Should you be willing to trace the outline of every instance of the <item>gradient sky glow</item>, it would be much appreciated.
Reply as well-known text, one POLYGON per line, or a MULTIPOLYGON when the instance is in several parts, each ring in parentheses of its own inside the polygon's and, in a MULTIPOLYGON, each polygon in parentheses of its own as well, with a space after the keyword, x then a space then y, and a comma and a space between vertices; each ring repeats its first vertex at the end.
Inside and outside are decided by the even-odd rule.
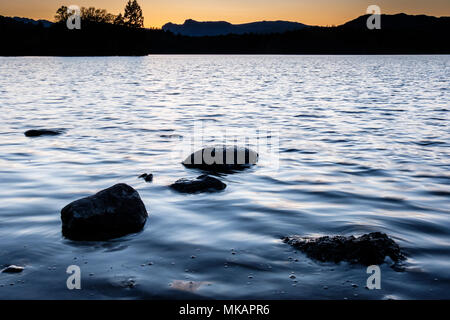
MULTIPOLYGON (((160 27, 167 22, 182 23, 189 18, 201 21, 212 21, 223 20, 235 23, 241 23, 265 20, 286 20, 300 22, 311 25, 338 25, 364 14, 369 5, 375 4, 381 7, 383 13, 393 14, 402 12, 410 14, 424 14, 438 16, 450 16, 450 0, 374 0, 368 1, 360 0, 228 0, 138 0, 143 10, 146 27, 160 27)), ((0 0, 0 15, 9 16, 17 16, 38 19, 46 19, 52 21, 55 11, 62 5, 93 6, 97 8, 104 8, 115 14, 122 12, 127 0, 30 0, 0 0)))

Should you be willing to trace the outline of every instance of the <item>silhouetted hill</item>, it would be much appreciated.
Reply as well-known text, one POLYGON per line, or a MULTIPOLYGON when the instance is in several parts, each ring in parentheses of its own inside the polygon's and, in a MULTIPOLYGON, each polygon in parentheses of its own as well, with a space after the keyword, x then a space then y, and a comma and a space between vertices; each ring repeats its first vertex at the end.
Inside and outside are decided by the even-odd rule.
POLYGON ((233 24, 224 21, 204 22, 199 22, 188 18, 182 25, 170 23, 165 24, 162 28, 165 31, 169 31, 175 34, 190 36, 213 36, 233 34, 237 34, 237 35, 249 33, 259 34, 282 33, 288 31, 299 30, 308 26, 297 22, 279 21, 265 21, 241 24, 233 24))
MULTIPOLYGON (((381 14, 381 21, 382 29, 389 30, 429 30, 433 29, 435 30, 448 28, 450 21, 450 17, 437 17, 422 15, 408 15, 403 13, 399 13, 401 14, 389 15, 381 14)), ((366 22, 370 15, 365 15, 359 17, 344 24, 338 27, 349 29, 367 29, 366 22)))
POLYGON ((282 33, 252 33, 197 37, 179 35, 159 29, 139 29, 104 23, 82 22, 82 30, 68 30, 65 23, 56 23, 46 27, 41 23, 36 24, 23 22, 16 19, 0 16, 0 55, 42 55, 71 56, 130 55, 163 54, 450 54, 450 42, 446 40, 450 31, 450 21, 448 17, 439 18, 422 16, 382 15, 381 30, 369 30, 366 26, 367 16, 363 16, 337 27, 309 27, 282 33))

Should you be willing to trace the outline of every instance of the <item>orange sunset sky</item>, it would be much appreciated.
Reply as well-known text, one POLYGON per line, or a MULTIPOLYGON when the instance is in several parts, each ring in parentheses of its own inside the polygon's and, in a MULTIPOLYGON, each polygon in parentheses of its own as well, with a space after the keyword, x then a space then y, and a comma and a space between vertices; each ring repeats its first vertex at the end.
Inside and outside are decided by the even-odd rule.
MULTIPOLYGON (((381 7, 382 13, 393 13, 424 14, 438 16, 450 16, 450 0, 376 0, 372 1, 356 0, 342 0, 338 1, 324 0, 178 0, 138 0, 143 10, 146 27, 160 27, 167 22, 182 23, 189 18, 201 21, 213 21, 222 20, 234 23, 241 23, 265 20, 282 20, 295 21, 311 25, 338 25, 364 14, 369 5, 375 4, 381 7)), ((0 15, 9 16, 17 16, 38 19, 46 19, 52 21, 57 8, 63 5, 93 6, 97 8, 105 8, 110 12, 116 14, 123 11, 127 0, 95 0, 91 1, 81 0, 0 0, 0 15)))

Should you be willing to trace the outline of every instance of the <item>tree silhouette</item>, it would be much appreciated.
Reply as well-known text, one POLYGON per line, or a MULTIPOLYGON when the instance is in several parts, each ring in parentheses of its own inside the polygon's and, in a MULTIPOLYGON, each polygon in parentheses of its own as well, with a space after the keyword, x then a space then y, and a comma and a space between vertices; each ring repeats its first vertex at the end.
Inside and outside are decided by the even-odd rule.
MULTIPOLYGON (((120 14, 116 16, 107 12, 107 10, 103 9, 97 9, 93 7, 86 8, 84 7, 81 8, 81 17, 82 21, 86 22, 95 23, 105 23, 125 26, 135 28, 143 28, 144 24, 144 19, 141 7, 136 0, 129 0, 126 6, 124 15, 120 14)), ((58 23, 65 23, 69 17, 68 10, 68 6, 61 6, 57 11, 55 17, 55 21, 58 23)))
MULTIPOLYGON (((97 9, 93 7, 86 8, 82 6, 81 11, 81 17, 82 21, 86 22, 105 23, 114 23, 117 17, 114 15, 109 13, 104 9, 97 9)), ((68 8, 67 6, 61 6, 57 11, 55 17, 55 21, 58 23, 62 23, 66 22, 69 17, 68 8)))
POLYGON ((81 10, 81 19, 84 21, 94 22, 101 23, 113 23, 116 17, 112 14, 108 13, 107 10, 103 9, 97 9, 93 7, 86 8, 82 7, 81 10))
POLYGON ((119 15, 116 16, 114 20, 114 24, 117 25, 124 25, 125 23, 124 18, 120 12, 119 15))
POLYGON ((55 21, 58 23, 66 22, 68 18, 68 7, 66 6, 61 6, 57 11, 55 17, 55 21))
POLYGON ((125 8, 124 17, 124 21, 125 25, 130 27, 137 28, 142 28, 144 25, 144 20, 142 10, 136 0, 130 1, 132 0, 129 0, 125 8))

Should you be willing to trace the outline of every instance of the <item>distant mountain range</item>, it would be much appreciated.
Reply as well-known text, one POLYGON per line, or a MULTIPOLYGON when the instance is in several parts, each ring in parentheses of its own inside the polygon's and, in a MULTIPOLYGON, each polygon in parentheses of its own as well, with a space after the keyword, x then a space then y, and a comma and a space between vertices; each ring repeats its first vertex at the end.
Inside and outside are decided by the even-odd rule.
POLYGON ((165 31, 169 31, 175 34, 200 37, 203 36, 215 36, 232 34, 236 34, 240 35, 245 34, 264 34, 283 33, 289 31, 300 30, 309 27, 301 23, 284 21, 264 21, 241 24, 233 24, 223 21, 218 21, 200 22, 190 19, 181 24, 166 23, 162 28, 165 31))
POLYGON ((119 25, 99 23, 83 23, 81 30, 69 30, 64 23, 54 23, 44 20, 37 21, 25 18, 0 17, 0 55, 12 55, 93 56, 166 54, 450 54, 450 42, 446 40, 450 32, 450 17, 437 17, 418 15, 395 14, 381 16, 381 30, 369 30, 366 26, 368 15, 361 16, 342 25, 331 27, 309 26, 299 23, 280 21, 266 21, 234 25, 227 22, 197 22, 189 19, 183 25, 167 24, 161 29, 137 29, 119 25))
MULTIPOLYGON (((234 24, 224 21, 211 21, 201 22, 189 19, 182 24, 167 23, 161 29, 178 35, 199 37, 206 36, 220 36, 232 34, 240 35, 247 34, 271 34, 282 33, 310 28, 322 28, 320 27, 315 27, 296 22, 282 21, 264 21, 241 24, 234 24)), ((450 23, 450 17, 438 17, 422 15, 409 15, 401 13, 392 15, 381 15, 382 29, 389 30, 416 29, 446 29, 450 23)), ((369 15, 364 15, 336 27, 340 29, 367 29, 366 23, 369 15)), ((35 26, 41 25, 45 28, 51 27, 54 23, 47 20, 36 20, 20 17, 2 17, 19 23, 28 24, 35 26)))
MULTIPOLYGON (((199 22, 188 18, 183 24, 166 23, 162 28, 165 31, 169 31, 175 34, 198 37, 205 36, 217 36, 233 34, 241 35, 246 34, 269 34, 282 33, 310 28, 318 28, 297 22, 281 21, 264 21, 242 24, 232 24, 228 22, 222 21, 199 22)), ((432 29, 447 28, 450 22, 450 17, 437 17, 422 15, 409 15, 402 13, 391 15, 381 15, 382 28, 386 30, 425 29, 432 29)), ((342 29, 354 29, 367 30, 367 20, 370 15, 363 15, 342 25, 335 27, 342 29)))
POLYGON ((25 24, 39 25, 40 24, 46 28, 50 27, 54 23, 47 20, 35 20, 26 18, 18 17, 13 17, 12 19, 18 22, 21 22, 25 24))

